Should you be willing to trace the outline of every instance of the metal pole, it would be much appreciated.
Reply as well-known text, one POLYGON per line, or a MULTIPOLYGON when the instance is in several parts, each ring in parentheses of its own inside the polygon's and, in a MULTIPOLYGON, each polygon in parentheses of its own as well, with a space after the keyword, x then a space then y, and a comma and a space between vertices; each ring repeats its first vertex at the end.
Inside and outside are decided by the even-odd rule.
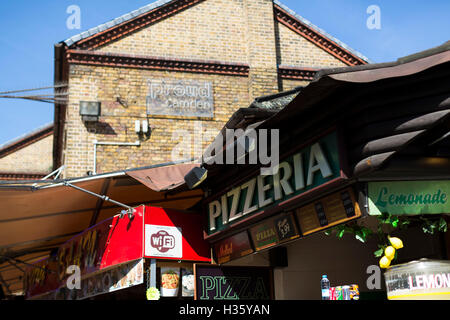
POLYGON ((150 262, 150 287, 156 287, 156 259, 151 259, 150 262))
POLYGON ((78 187, 67 182, 63 182, 64 187, 65 186, 68 186, 77 190, 87 193, 91 195, 99 198, 105 201, 106 201, 110 202, 127 209, 127 211, 129 214, 130 217, 133 214, 134 210, 133 208, 117 201, 110 199, 108 196, 104 195, 100 195, 85 189, 78 187))
MULTIPOLYGON (((15 262, 19 263, 35 268, 40 269, 46 272, 55 273, 56 273, 56 271, 50 270, 48 270, 44 268, 31 264, 15 258, 9 257, 4 255, 0 255, 0 256, 5 258, 11 261, 11 260, 15 262)), ((10 262, 13 266, 15 266, 23 272, 25 272, 25 271, 17 266, 10 262)))
POLYGON ((94 141, 94 158, 93 163, 94 161, 93 166, 93 175, 94 175, 98 174, 96 173, 97 161, 96 157, 97 149, 97 143, 98 142, 94 141))

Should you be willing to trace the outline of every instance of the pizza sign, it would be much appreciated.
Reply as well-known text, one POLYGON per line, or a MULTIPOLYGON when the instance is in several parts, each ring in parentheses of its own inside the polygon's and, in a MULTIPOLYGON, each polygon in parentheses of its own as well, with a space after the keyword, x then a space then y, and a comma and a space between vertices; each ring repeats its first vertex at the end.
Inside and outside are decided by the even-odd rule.
POLYGON ((145 255, 151 257, 159 257, 178 258, 182 258, 182 235, 181 228, 176 227, 153 225, 145 225, 145 255))

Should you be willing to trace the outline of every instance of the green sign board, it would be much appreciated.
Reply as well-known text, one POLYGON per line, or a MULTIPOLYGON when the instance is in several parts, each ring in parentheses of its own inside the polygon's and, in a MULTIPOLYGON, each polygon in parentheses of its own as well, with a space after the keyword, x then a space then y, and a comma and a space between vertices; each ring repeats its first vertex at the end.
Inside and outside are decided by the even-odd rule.
POLYGON ((195 300, 268 300, 274 298, 273 269, 269 267, 241 266, 229 266, 205 264, 194 264, 195 284, 195 300))
POLYGON ((341 176, 341 166, 339 160, 337 133, 333 132, 324 136, 293 155, 280 161, 278 173, 271 175, 260 175, 249 180, 237 187, 211 201, 207 204, 208 216, 208 235, 227 229, 240 220, 246 218, 259 211, 270 207, 280 202, 311 190, 341 176))
POLYGON ((379 182, 368 182, 369 212, 370 215, 379 215, 383 213, 398 215, 440 214, 445 213, 450 213, 450 181, 441 180, 443 181, 401 181, 379 182))

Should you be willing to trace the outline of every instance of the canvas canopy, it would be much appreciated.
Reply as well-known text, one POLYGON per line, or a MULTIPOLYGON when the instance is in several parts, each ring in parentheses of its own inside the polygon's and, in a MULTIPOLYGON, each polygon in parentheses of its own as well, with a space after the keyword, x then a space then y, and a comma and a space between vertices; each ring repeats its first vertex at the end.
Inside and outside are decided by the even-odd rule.
POLYGON ((65 185, 65 182, 100 195, 104 195, 118 202, 134 207, 144 204, 171 209, 187 210, 199 202, 203 194, 202 190, 188 190, 184 185, 184 175, 197 164, 179 164, 175 165, 163 165, 97 175, 83 178, 52 181, 0 182, 0 282, 6 295, 22 291, 22 279, 24 266, 47 257, 50 252, 74 236, 97 223, 120 213, 123 208, 108 201, 65 185))

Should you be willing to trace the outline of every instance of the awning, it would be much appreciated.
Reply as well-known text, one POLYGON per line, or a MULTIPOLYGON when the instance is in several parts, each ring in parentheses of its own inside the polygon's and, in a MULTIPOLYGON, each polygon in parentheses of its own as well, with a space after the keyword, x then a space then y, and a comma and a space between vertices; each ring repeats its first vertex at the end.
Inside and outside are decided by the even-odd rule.
MULTIPOLYGON (((15 292, 22 290, 22 282, 20 278, 24 264, 46 257, 52 249, 57 247, 84 230, 104 220, 120 213, 123 208, 117 205, 101 199, 84 192, 65 186, 63 179, 51 183, 40 181, 24 184, 0 182, 0 279, 6 295, 15 292)), ((189 190, 183 187, 185 173, 195 166, 190 164, 179 164, 177 165, 162 165, 74 179, 64 180, 71 184, 109 198, 132 207, 144 204, 171 209, 186 210, 190 208, 200 201, 204 192, 200 190, 189 190)))
MULTIPOLYGON (((420 169, 420 165, 431 162, 436 158, 448 158, 447 146, 445 141, 449 141, 450 115, 450 101, 448 83, 450 72, 450 40, 441 46, 399 59, 395 62, 326 69, 319 70, 311 83, 305 87, 285 106, 278 112, 251 124, 255 130, 268 129, 277 129, 280 133, 280 154, 289 153, 296 145, 314 138, 336 125, 342 132, 342 140, 345 144, 349 175, 362 180, 385 178, 388 171, 390 179, 394 176, 430 179, 449 177, 448 160, 420 169), (412 169, 412 162, 416 163, 414 169, 407 173, 404 169, 412 169), (440 141, 439 147, 434 141, 440 141)), ((258 166, 250 164, 238 164, 237 158, 233 159, 234 164, 223 165, 214 159, 201 165, 208 171, 208 177, 205 183, 214 186, 222 186, 234 177, 257 170, 258 166)), ((207 147, 204 159, 210 160, 206 157, 215 146, 211 145, 207 147)), ((250 128, 248 121, 242 129, 250 128)), ((223 154, 217 154, 218 159, 223 158, 223 154)))
POLYGON ((155 191, 166 191, 174 189, 179 187, 185 184, 184 177, 187 173, 195 167, 199 167, 199 164, 178 164, 180 165, 166 167, 154 168, 131 171, 126 172, 126 174, 140 182, 149 188, 155 191))

